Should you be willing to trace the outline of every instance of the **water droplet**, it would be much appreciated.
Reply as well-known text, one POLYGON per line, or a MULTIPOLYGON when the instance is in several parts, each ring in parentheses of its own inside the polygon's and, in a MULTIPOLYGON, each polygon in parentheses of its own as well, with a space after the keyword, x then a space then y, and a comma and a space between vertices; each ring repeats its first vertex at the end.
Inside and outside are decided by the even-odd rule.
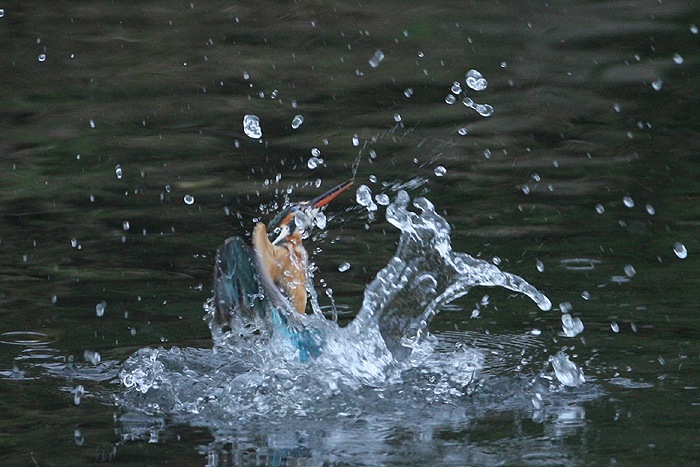
POLYGON ((679 64, 677 65, 683 64, 684 60, 684 58, 678 53, 674 53, 672 58, 673 58, 674 63, 679 64))
POLYGON ((40 55, 39 53, 38 60, 40 62, 44 62, 46 59, 46 55, 42 53, 40 55))
POLYGON ((194 202, 195 201, 193 196, 188 194, 186 194, 183 199, 186 205, 192 205, 194 202))
POLYGON ((352 138, 352 142, 353 146, 358 147, 360 143, 359 140, 359 138, 357 134, 354 134, 352 138))
POLYGON ((494 111, 493 107, 491 105, 487 104, 477 104, 474 108, 480 115, 484 117, 488 117, 492 115, 494 111))
POLYGON ((370 182, 375 183, 377 182, 377 177, 374 175, 370 175, 369 178, 370 182))
POLYGON ((75 248, 78 246, 78 240, 76 238, 72 238, 71 241, 71 245, 74 249, 75 248))
POLYGON ((484 149, 483 153, 484 157, 488 159, 490 158, 492 154, 490 150, 491 149, 484 149))
POLYGON ((580 367, 569 360, 568 356, 564 352, 560 351, 555 355, 551 356, 549 360, 552 364, 557 380, 565 386, 573 387, 577 387, 585 382, 585 377, 580 367))
POLYGON ((445 98, 445 102, 450 105, 454 104, 456 101, 456 97, 452 94, 448 94, 445 98))
POLYGON ((84 353, 84 359, 89 362, 95 365, 99 364, 101 360, 101 356, 98 352, 90 350, 85 350, 84 353))
POLYGON ((304 118, 301 114, 297 115, 293 118, 291 125, 293 129, 297 129, 301 126, 304 121, 304 118))
POLYGON ((678 258, 683 259, 687 258, 688 252, 686 248, 683 243, 677 241, 674 245, 674 252, 678 258))
POLYGON ((696 34, 698 34, 699 30, 698 28, 695 24, 691 24, 690 27, 690 29, 691 33, 696 34))
POLYGON ((627 276, 631 278, 632 277, 636 274, 636 270, 635 269, 632 265, 628 264, 624 266, 624 271, 627 276))
POLYGON ((451 89, 451 91, 453 94, 458 95, 462 92, 462 90, 460 82, 456 81, 452 84, 450 91, 451 89))
POLYGON ((116 177, 119 179, 121 179, 123 175, 122 167, 120 165, 116 165, 115 170, 116 177))
POLYGON ((654 90, 659 91, 663 88, 663 84, 664 84, 663 80, 659 78, 659 79, 654 80, 651 85, 654 90))
POLYGON ((447 171, 445 167, 441 166, 437 166, 436 168, 435 166, 434 172, 437 177, 441 177, 445 175, 447 171))
POLYGON ((618 333, 619 331, 619 326, 614 320, 610 325, 613 332, 618 333))
POLYGON ((543 272, 545 269, 543 262, 541 260, 537 260, 536 263, 536 268, 538 271, 539 272, 543 272))
POLYGON ((105 314, 107 304, 104 300, 97 304, 95 308, 97 317, 101 317, 105 314))
POLYGON ((472 89, 478 91, 485 90, 488 84, 481 74, 481 73, 476 70, 472 69, 467 72, 466 77, 466 84, 472 89))
POLYGON ((384 59, 384 53, 380 50, 376 50, 372 57, 368 60, 369 65, 373 68, 377 68, 384 59))
POLYGON ((317 148, 312 148, 311 153, 313 157, 319 157, 321 155, 321 151, 317 148))
POLYGON ((74 403, 76 406, 80 404, 81 403, 81 399, 85 392, 84 388, 82 385, 78 385, 73 391, 74 397, 74 403))
POLYGON ((130 225, 129 221, 124 221, 123 224, 123 230, 128 231, 130 229, 130 225))
POLYGON ((468 135, 468 131, 469 132, 467 127, 460 127, 458 130, 458 134, 462 136, 464 136, 468 135))
POLYGON ((596 204, 595 209, 598 214, 603 214, 605 211, 605 209, 603 205, 601 204, 596 204))
POLYGON ((307 167, 312 170, 323 164, 323 159, 318 158, 312 156, 307 162, 307 167))
POLYGON ((395 122, 398 123, 402 121, 402 118, 400 114, 394 114, 394 116, 393 117, 395 122))
POLYGON ((574 337, 583 332, 584 326, 580 318, 576 318, 572 317, 569 313, 565 313, 561 315, 562 327, 562 331, 561 335, 568 337, 574 337))
POLYGON ((261 130, 259 117, 255 115, 248 114, 243 117, 243 128, 246 135, 251 138, 256 139, 260 139, 262 136, 262 130, 261 130))
POLYGON ((588 291, 584 291, 581 293, 581 297, 585 300, 589 300, 590 298, 590 293, 588 291))
POLYGON ((344 262, 338 266, 338 271, 343 272, 345 272, 350 269, 351 265, 347 262, 344 262))
POLYGON ((377 194, 375 197, 377 204, 385 206, 389 204, 390 203, 390 199, 388 195, 381 193, 382 194, 377 194))
POLYGON ((96 126, 96 124, 94 120, 92 119, 90 119, 89 122, 91 128, 94 129, 96 126))
POLYGON ((630 208, 634 207, 634 200, 629 196, 624 196, 623 198, 623 202, 626 207, 630 208))
POLYGON ((613 106, 613 110, 618 113, 621 112, 621 107, 619 103, 615 103, 613 106))
POLYGON ((508 66, 506 61, 502 61, 501 63, 500 61, 500 67, 503 68, 507 68, 507 66, 508 66))
POLYGON ((409 98, 413 96, 414 92, 413 88, 409 87, 404 90, 404 94, 406 98, 409 98))
POLYGON ((649 215, 655 215, 655 208, 650 204, 646 204, 646 210, 649 215))
POLYGON ((4 9, 0 9, 0 18, 4 17, 5 13, 4 9))
POLYGON ((357 189, 356 196, 356 202, 360 205, 365 207, 370 211, 377 211, 377 206, 372 199, 372 194, 370 189, 366 185, 362 185, 357 189))
POLYGON ((572 304, 569 302, 563 302, 559 304, 560 311, 563 313, 570 313, 572 310, 572 304))

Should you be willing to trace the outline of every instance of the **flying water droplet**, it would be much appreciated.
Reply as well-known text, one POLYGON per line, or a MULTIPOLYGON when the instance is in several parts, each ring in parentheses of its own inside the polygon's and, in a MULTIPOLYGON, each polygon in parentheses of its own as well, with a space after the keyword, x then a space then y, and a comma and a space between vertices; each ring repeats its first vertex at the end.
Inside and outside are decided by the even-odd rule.
POLYGON ((456 101, 456 97, 452 94, 448 94, 445 98, 445 102, 450 105, 454 104, 456 101))
POLYGON ((130 225, 129 221, 124 221, 123 224, 123 230, 128 231, 130 229, 130 225))
POLYGON ((377 68, 384 59, 385 55, 384 54, 381 50, 376 50, 372 57, 368 60, 369 65, 373 68, 377 68))
POLYGON ((413 96, 414 92, 413 88, 409 87, 404 90, 404 94, 406 98, 409 98, 413 96))
POLYGON ((579 386, 585 382, 585 377, 580 367, 570 360, 564 352, 560 351, 555 355, 550 357, 549 360, 552 364, 557 380, 565 386, 571 387, 575 387, 579 386))
POLYGON ((85 392, 84 388, 82 385, 78 385, 73 391, 74 397, 74 403, 76 406, 80 404, 81 403, 81 399, 85 392))
POLYGON ((674 53, 673 56, 673 62, 679 65, 684 63, 684 58, 678 53, 674 53))
POLYGON ((338 271, 340 272, 344 272, 348 271, 351 267, 350 263, 346 262, 344 262, 338 266, 338 271))
POLYGON ((468 135, 468 131, 469 132, 467 127, 460 127, 458 130, 458 134, 462 136, 464 136, 468 135))
POLYGON ((98 365, 99 364, 101 360, 101 356, 98 352, 90 350, 85 350, 84 353, 84 359, 94 365, 98 365))
POLYGON ((260 139, 262 136, 262 131, 260 125, 260 120, 256 115, 246 114, 243 119, 243 128, 246 135, 251 138, 256 139, 260 139))
POLYGON ((359 140, 359 138, 357 134, 354 134, 352 138, 352 142, 353 146, 358 147, 360 143, 359 140))
POLYGON ((323 159, 321 158, 314 157, 312 156, 307 162, 307 167, 312 170, 316 169, 317 168, 324 163, 323 159))
POLYGON ((96 317, 100 317, 104 316, 106 309, 107 304, 105 300, 102 301, 96 305, 96 317))
POLYGON ((624 270, 625 274, 629 277, 631 278, 632 277, 636 274, 636 270, 635 269, 632 265, 628 264, 629 265, 625 265, 624 270))
POLYGON ((537 260, 536 263, 536 268, 538 271, 539 272, 543 272, 545 269, 543 262, 541 260, 537 260))
POLYGON ((46 55, 42 53, 40 55, 39 53, 38 60, 40 62, 44 62, 46 59, 46 55))
POLYGON ((447 171, 444 166, 437 166, 436 168, 435 166, 434 172, 437 177, 441 177, 445 175, 447 171))
POLYGON ((691 33, 694 34, 698 34, 698 33, 700 30, 695 24, 691 24, 690 29, 691 33))
POLYGON ((481 74, 481 73, 476 70, 472 69, 467 72, 466 77, 466 84, 472 89, 478 91, 485 90, 488 84, 481 74))
POLYGON ((572 304, 569 302, 563 302, 559 304, 560 311, 563 313, 570 313, 572 310, 572 304))
POLYGON ((293 129, 297 129, 301 126, 304 121, 304 117, 301 115, 296 115, 293 119, 291 125, 293 129))
POLYGON ((569 313, 565 313, 561 315, 562 327, 562 331, 561 335, 565 337, 574 337, 580 334, 584 330, 584 326, 580 318, 576 317, 572 317, 569 313))
POLYGON ((646 204, 646 206, 645 208, 648 214, 651 215, 655 215, 655 208, 650 204, 646 204))
POLYGON ((456 95, 459 95, 462 91, 461 85, 460 82, 456 81, 455 81, 452 86, 451 88, 451 92, 456 95))
POLYGON ((117 166, 116 164, 115 171, 116 177, 119 179, 121 179, 123 175, 123 171, 121 166, 118 164, 117 166))
POLYGON ((372 194, 370 189, 366 185, 362 185, 357 189, 356 196, 356 202, 360 205, 365 207, 370 211, 377 211, 377 206, 372 199, 372 194))
POLYGON ((686 248, 683 243, 677 241, 674 245, 674 252, 678 258, 683 259, 687 258, 688 252, 686 248))
POLYGON ((634 207, 635 204, 633 199, 629 196, 625 196, 624 198, 623 196, 623 202, 626 207, 630 208, 634 207))
POLYGON ((656 91, 660 91, 663 87, 664 83, 662 79, 659 78, 659 79, 654 80, 651 85, 654 90, 656 91))
POLYGON ((588 291, 584 291, 581 293, 581 297, 585 300, 589 300, 591 295, 590 294, 588 291))
POLYGON ((619 326, 614 320, 610 325, 613 332, 618 333, 619 333, 619 326))
POLYGON ((605 211, 605 209, 603 205, 601 204, 596 204, 595 209, 598 214, 603 214, 605 211))
POLYGON ((383 193, 380 193, 375 196, 376 203, 380 205, 386 206, 390 203, 390 199, 389 196, 383 193))
POLYGON ((195 201, 193 196, 188 194, 186 194, 183 199, 186 205, 192 205, 194 202, 195 201))
POLYGON ((92 119, 90 119, 89 122, 90 126, 92 129, 96 128, 96 124, 94 120, 92 119))

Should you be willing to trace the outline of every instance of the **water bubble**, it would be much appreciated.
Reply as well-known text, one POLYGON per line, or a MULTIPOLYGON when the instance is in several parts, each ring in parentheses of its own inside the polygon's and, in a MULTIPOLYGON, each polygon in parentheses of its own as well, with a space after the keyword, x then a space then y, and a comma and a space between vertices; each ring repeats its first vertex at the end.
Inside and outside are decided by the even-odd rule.
POLYGON ((95 308, 97 317, 101 317, 105 314, 107 304, 104 300, 97 304, 95 308))
POLYGON ((481 73, 476 70, 472 69, 467 72, 466 77, 466 84, 472 89, 478 91, 485 90, 488 84, 481 74, 481 73))
POLYGON ((42 54, 39 54, 38 59, 39 62, 44 62, 46 59, 46 55, 44 53, 40 53, 42 54))
POLYGON ((543 262, 541 260, 537 260, 536 263, 536 268, 539 272, 543 272, 545 269, 543 262))
POLYGON ((116 164, 115 171, 116 177, 119 179, 121 179, 123 175, 123 171, 121 166, 118 164, 117 166, 116 164))
POLYGON ((659 78, 659 79, 654 80, 651 85, 652 87, 655 91, 659 91, 663 88, 663 84, 664 84, 663 80, 659 78))
POLYGON ((301 126, 304 121, 304 118, 301 114, 297 115, 293 118, 291 125, 293 129, 297 129, 301 126))
POLYGON ((683 243, 679 242, 675 242, 673 250, 677 257, 681 259, 685 259, 687 257, 688 253, 687 249, 686 248, 683 243))
POLYGON ((352 142, 353 146, 358 147, 360 143, 359 140, 359 138, 357 134, 354 134, 352 138, 352 142))
POLYGON ((183 199, 186 205, 192 205, 194 202, 195 201, 193 196, 188 194, 186 194, 183 199))
POLYGON ((672 58, 673 58, 674 63, 679 64, 677 65, 683 64, 684 60, 684 58, 678 53, 674 53, 672 58))
POLYGON ((409 87, 404 90, 404 94, 406 98, 409 98, 413 96, 414 92, 413 88, 409 87))
POLYGON ((464 136, 468 135, 468 128, 466 127, 460 127, 458 130, 458 134, 462 136, 464 136))
POLYGON ((95 365, 99 364, 101 360, 101 356, 98 352, 89 350, 85 350, 84 353, 84 359, 89 362, 95 365))
POLYGON ((451 87, 451 89, 450 89, 453 94, 458 95, 462 92, 462 90, 460 82, 456 81, 455 81, 451 87))
POLYGON ((437 177, 441 177, 445 175, 447 171, 445 167, 441 166, 437 166, 436 168, 435 166, 434 172, 437 177))
POLYGON ((368 61, 369 65, 373 68, 377 68, 384 58, 384 53, 380 50, 376 50, 373 55, 368 61))
POLYGON ((603 214, 605 211, 605 209, 603 205, 599 203, 600 204, 596 204, 595 209, 598 214, 603 214))
POLYGON ((390 199, 389 196, 383 193, 380 193, 375 196, 376 203, 380 205, 386 206, 390 203, 390 199))
POLYGON ((262 131, 260 125, 260 120, 256 115, 246 114, 243 119, 243 128, 246 135, 251 138, 256 139, 260 139, 262 136, 262 131))
POLYGON ((445 102, 450 105, 454 104, 456 101, 456 97, 452 94, 448 94, 445 98, 445 102))
POLYGON ((338 271, 341 272, 345 272, 351 268, 351 267, 350 263, 346 262, 344 262, 338 266, 338 271))
POLYGON ((627 276, 631 278, 632 277, 636 274, 636 270, 635 269, 632 265, 628 264, 624 266, 624 271, 627 276))
POLYGON ((626 207, 630 208, 634 207, 635 204, 633 199, 629 196, 624 196, 623 198, 623 202, 626 207))
POLYGON ((356 202, 360 205, 366 207, 370 211, 377 211, 377 206, 372 199, 372 194, 370 189, 366 185, 362 185, 357 189, 356 196, 356 202))
POLYGON ((614 321, 612 322, 611 322, 610 326, 613 332, 618 333, 619 333, 619 325, 614 321))

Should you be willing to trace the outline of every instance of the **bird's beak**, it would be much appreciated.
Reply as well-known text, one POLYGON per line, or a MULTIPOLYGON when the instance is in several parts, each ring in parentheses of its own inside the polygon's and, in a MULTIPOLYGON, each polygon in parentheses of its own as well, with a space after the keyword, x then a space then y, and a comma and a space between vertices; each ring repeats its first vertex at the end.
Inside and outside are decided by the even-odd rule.
POLYGON ((305 210, 310 209, 317 209, 319 210, 325 206, 329 203, 340 194, 347 189, 353 184, 353 180, 349 180, 331 189, 319 196, 310 201, 300 204, 300 207, 305 210))

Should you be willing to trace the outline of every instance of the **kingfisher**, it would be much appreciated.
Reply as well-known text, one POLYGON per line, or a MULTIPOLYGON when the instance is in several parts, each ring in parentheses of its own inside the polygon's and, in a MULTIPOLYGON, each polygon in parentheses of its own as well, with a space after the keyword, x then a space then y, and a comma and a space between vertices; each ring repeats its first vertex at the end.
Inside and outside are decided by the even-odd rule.
POLYGON ((301 324, 299 317, 306 314, 308 270, 308 256, 301 239, 320 219, 319 213, 335 198, 352 185, 353 181, 347 181, 308 201, 289 204, 266 225, 260 221, 254 226, 251 247, 240 237, 229 237, 217 251, 214 272, 214 323, 221 328, 225 327, 255 334, 267 332, 282 332, 288 335, 301 352, 301 361, 319 352, 319 342, 301 324))

